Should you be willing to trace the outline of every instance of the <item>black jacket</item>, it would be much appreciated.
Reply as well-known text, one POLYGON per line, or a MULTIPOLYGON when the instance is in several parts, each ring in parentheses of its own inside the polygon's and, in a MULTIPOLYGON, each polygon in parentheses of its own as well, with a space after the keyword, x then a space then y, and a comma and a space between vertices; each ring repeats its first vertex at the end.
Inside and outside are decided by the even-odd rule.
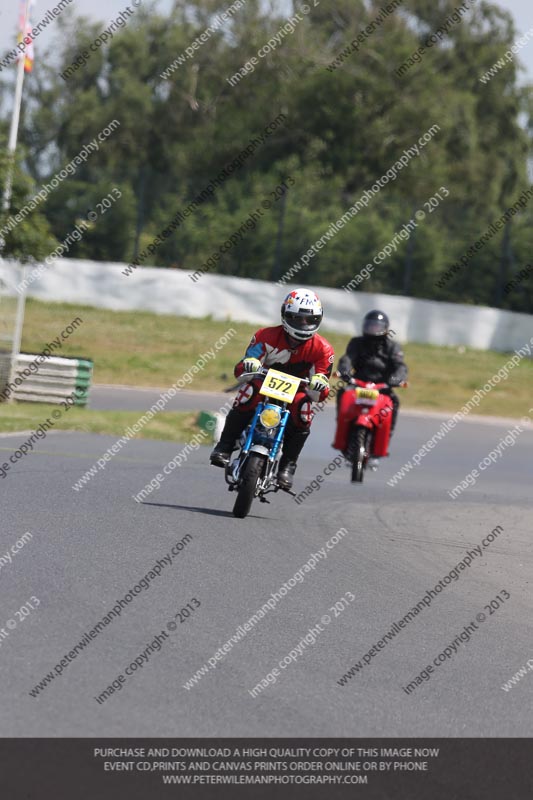
POLYGON ((351 339, 347 347, 346 354, 341 357, 338 369, 342 375, 348 375, 353 368, 356 377, 360 380, 378 383, 383 382, 392 385, 398 385, 407 379, 408 369, 404 361, 404 355, 400 345, 387 337, 369 337, 359 336, 351 339))

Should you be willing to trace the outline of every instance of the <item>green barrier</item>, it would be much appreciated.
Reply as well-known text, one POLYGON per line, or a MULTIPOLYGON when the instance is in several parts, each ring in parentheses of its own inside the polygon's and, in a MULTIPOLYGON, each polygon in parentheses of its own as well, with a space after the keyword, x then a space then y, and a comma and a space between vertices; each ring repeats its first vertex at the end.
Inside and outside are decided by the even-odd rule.
POLYGON ((204 411, 200 411, 196 420, 196 424, 203 430, 208 431, 212 434, 214 430, 216 423, 216 415, 210 412, 204 411))
POLYGON ((24 374, 30 364, 34 363, 38 356, 23 353, 18 356, 14 381, 17 385, 12 395, 13 399, 26 402, 34 402, 59 403, 63 402, 64 398, 73 396, 74 404, 78 406, 86 406, 92 381, 93 363, 90 359, 82 358, 57 357, 52 356, 39 363, 37 371, 32 370, 30 375, 24 374))

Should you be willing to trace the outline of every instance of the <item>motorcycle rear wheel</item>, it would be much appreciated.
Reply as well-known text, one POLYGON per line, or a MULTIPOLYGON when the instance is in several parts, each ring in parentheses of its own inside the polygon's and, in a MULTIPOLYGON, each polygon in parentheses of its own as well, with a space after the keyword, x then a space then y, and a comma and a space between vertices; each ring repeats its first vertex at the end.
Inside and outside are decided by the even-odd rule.
POLYGON ((265 456, 253 453, 248 456, 243 472, 236 500, 233 509, 234 516, 241 519, 246 517, 250 511, 255 494, 258 482, 262 475, 265 462, 265 456))
POLYGON ((366 427, 354 427, 351 433, 350 449, 352 456, 352 475, 351 479, 352 483, 363 482, 364 472, 369 454, 369 450, 371 433, 366 427))

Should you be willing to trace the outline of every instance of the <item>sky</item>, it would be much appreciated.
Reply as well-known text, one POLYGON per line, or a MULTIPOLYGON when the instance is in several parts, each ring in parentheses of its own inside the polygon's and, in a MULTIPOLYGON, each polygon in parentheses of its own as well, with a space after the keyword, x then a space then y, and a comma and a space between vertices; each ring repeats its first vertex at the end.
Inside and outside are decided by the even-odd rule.
MULTIPOLYGON (((523 35, 529 30, 533 29, 533 4, 532 0, 499 0, 495 4, 510 12, 514 18, 519 35, 523 35)), ((523 63, 526 68, 522 78, 522 82, 533 82, 533 37, 518 54, 519 60, 523 63)))
MULTIPOLYGON (((76 13, 104 23, 102 29, 108 26, 132 0, 73 0, 69 8, 75 9, 76 13)), ((15 34, 19 10, 19 0, 0 0, 0 59, 16 45, 15 34)), ((518 32, 521 36, 533 28, 533 0, 492 0, 499 6, 511 12, 515 20, 518 32)), ((518 57, 527 69, 522 75, 522 82, 533 81, 533 37, 521 50, 518 57)), ((37 58, 42 47, 50 45, 54 38, 54 27, 53 23, 39 35, 35 45, 37 58)), ((33 22, 40 21, 46 14, 47 10, 57 3, 53 0, 37 0, 33 13, 33 22)), ((172 5, 171 0, 156 0, 156 6, 163 12, 172 5)), ((139 4, 144 0, 138 0, 139 4)))

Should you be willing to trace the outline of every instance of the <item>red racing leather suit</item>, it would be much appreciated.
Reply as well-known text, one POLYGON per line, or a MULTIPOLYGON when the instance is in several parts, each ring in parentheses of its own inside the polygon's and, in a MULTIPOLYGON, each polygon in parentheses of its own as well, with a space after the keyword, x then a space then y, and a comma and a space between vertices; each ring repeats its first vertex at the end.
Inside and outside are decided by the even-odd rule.
MULTIPOLYGON (((243 362, 244 358, 257 358, 264 367, 277 369, 288 374, 303 378, 309 378, 315 374, 322 374, 329 378, 331 374, 334 360, 334 350, 327 340, 316 333, 312 338, 293 347, 289 343, 286 333, 282 325, 261 329, 253 336, 243 359, 235 367, 234 373, 237 378, 243 373, 243 362)), ((314 416, 311 408, 312 402, 324 401, 329 396, 329 387, 322 392, 298 391, 292 403, 289 407, 292 421, 297 429, 308 429, 314 416)), ((242 386, 235 400, 234 407, 237 411, 249 412, 254 410, 261 398, 258 392, 263 380, 258 378, 242 386)))

